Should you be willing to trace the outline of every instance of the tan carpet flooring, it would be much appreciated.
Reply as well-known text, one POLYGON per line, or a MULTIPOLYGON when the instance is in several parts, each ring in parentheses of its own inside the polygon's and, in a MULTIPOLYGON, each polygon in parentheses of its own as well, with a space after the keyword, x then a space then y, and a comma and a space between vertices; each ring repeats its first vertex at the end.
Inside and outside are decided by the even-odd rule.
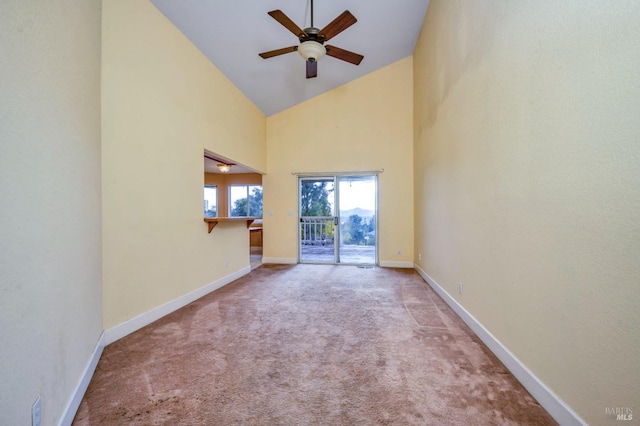
POLYGON ((73 425, 401 425, 547 425, 556 423, 430 287, 413 270, 307 265, 264 265, 243 278, 106 347, 73 425))

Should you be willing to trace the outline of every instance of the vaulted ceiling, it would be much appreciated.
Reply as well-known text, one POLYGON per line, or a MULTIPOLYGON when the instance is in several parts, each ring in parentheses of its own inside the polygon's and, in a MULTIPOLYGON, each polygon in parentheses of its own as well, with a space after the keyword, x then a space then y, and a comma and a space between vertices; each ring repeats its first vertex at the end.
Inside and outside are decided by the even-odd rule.
POLYGON ((314 0, 314 26, 321 29, 347 9, 358 19, 355 24, 331 39, 330 44, 363 55, 365 59, 357 66, 326 55, 318 61, 318 77, 306 79, 304 59, 296 52, 262 60, 259 53, 300 44, 295 36, 266 12, 279 9, 301 28, 310 27, 310 0, 244 0, 240 1, 218 0, 151 0, 156 7, 223 73, 267 116, 274 114, 374 71, 412 54, 430 0, 314 0))

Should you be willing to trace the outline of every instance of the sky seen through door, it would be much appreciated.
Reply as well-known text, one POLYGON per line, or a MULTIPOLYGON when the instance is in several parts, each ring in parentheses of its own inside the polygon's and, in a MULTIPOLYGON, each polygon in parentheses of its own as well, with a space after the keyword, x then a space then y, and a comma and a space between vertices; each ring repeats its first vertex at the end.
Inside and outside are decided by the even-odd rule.
POLYGON ((349 210, 359 208, 375 212, 375 197, 371 197, 375 192, 375 180, 371 178, 367 180, 340 180, 340 207, 341 211, 349 210))

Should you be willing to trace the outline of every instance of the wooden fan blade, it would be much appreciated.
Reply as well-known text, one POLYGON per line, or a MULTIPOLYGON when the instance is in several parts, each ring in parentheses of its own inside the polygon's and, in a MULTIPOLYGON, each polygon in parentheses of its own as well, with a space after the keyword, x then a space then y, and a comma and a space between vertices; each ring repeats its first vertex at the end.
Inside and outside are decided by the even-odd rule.
POLYGON ((274 10, 267 13, 272 17, 291 32, 298 38, 306 35, 306 33, 289 18, 280 10, 274 10))
POLYGON ((349 27, 357 22, 357 19, 347 10, 341 14, 319 32, 319 36, 324 36, 324 41, 327 41, 334 37, 349 27))
POLYGON ((358 66, 364 57, 362 55, 349 51, 334 46, 328 45, 325 46, 326 50, 326 55, 331 56, 344 61, 351 63, 358 66))
POLYGON ((263 52, 259 54, 263 59, 267 59, 276 56, 297 51, 298 47, 299 46, 289 46, 291 47, 287 47, 270 51, 266 52, 263 52))
POLYGON ((318 77, 317 76, 317 62, 313 61, 315 62, 306 61, 306 79, 318 77))

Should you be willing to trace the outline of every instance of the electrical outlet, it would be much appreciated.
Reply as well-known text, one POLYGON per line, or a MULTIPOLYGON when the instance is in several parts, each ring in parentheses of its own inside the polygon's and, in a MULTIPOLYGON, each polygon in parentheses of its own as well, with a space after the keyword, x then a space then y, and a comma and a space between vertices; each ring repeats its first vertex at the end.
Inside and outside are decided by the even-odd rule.
POLYGON ((225 260, 224 265, 225 265, 225 269, 228 269, 229 265, 229 264, 228 260, 225 260))
POLYGON ((397 249, 397 255, 401 255, 401 249, 399 249, 401 248, 397 249))
POLYGON ((32 406, 32 426, 41 426, 41 399, 39 395, 38 397, 32 406))
POLYGON ((419 253, 418 260, 420 261, 422 257, 421 253, 419 253))
POLYGON ((462 295, 463 293, 463 284, 460 280, 459 285, 459 294, 462 295))

